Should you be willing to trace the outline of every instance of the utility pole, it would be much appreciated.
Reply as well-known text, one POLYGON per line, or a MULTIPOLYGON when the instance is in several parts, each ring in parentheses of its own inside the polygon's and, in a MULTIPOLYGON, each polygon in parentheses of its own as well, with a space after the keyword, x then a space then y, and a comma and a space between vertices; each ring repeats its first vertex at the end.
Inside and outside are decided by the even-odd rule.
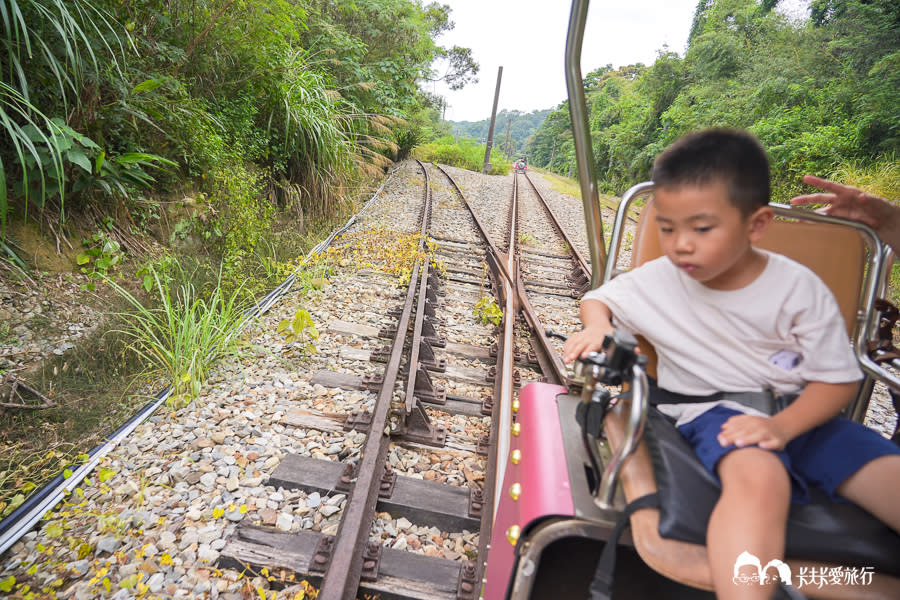
POLYGON ((507 130, 504 147, 505 154, 506 154, 508 159, 511 158, 512 151, 510 141, 511 119, 509 119, 508 122, 507 130))
POLYGON ((486 145, 486 151, 482 170, 483 174, 488 174, 491 168, 490 159, 490 155, 493 141, 493 137, 498 101, 503 68, 504 67, 500 66, 498 72, 495 92, 487 142, 486 145))

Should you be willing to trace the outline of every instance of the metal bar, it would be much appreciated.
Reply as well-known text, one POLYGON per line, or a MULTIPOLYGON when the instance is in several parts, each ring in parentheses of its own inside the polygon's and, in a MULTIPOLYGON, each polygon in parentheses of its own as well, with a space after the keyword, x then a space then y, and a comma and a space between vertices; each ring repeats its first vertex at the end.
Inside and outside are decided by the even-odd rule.
POLYGON ((608 282, 614 271, 617 262, 622 240, 625 222, 627 218, 627 212, 632 202, 636 199, 653 191, 653 183, 648 181, 636 184, 626 191, 618 205, 611 236, 609 252, 602 280, 604 283, 608 282))
POLYGON ((630 410, 629 417, 623 437, 623 442, 609 460, 601 481, 597 496, 595 500, 599 507, 603 509, 612 509, 619 474, 624 462, 635 450, 640 441, 646 421, 649 399, 649 387, 647 375, 642 365, 634 365, 632 371, 630 410))
POLYGON ((497 264, 504 279, 511 284, 512 280, 505 264, 499 260, 502 254, 496 246, 475 212, 466 200, 464 195, 458 185, 446 171, 438 165, 435 165, 448 179, 456 190, 473 219, 478 229, 489 248, 489 252, 496 258, 497 264))
POLYGON ((598 287, 603 278, 606 255, 599 200, 594 173, 593 156, 589 131, 589 125, 580 63, 585 25, 589 0, 573 0, 567 36, 565 56, 565 71, 569 102, 569 106, 578 173, 582 194, 592 270, 591 281, 591 288, 598 287))
MULTIPOLYGON (((514 334, 516 315, 516 304, 517 288, 511 283, 518 278, 515 259, 515 216, 517 212, 517 183, 514 177, 510 211, 511 218, 508 242, 507 271, 513 278, 504 281, 505 297, 502 340, 498 345, 498 371, 500 383, 500 396, 495 398, 495 411, 499 424, 500 435, 496 441, 496 453, 504 462, 509 452, 509 433, 512 423, 512 398, 514 389, 513 374, 514 334)), ((498 469, 495 478, 495 490, 503 489, 504 469, 498 469)), ((493 500, 494 514, 498 510, 500 495, 496 493, 493 500)))
POLYGON ((538 360, 543 372, 552 380, 551 383, 565 386, 567 370, 561 357, 555 350, 547 337, 538 317, 528 298, 523 279, 519 277, 517 290, 522 313, 533 332, 539 343, 539 351, 538 360))

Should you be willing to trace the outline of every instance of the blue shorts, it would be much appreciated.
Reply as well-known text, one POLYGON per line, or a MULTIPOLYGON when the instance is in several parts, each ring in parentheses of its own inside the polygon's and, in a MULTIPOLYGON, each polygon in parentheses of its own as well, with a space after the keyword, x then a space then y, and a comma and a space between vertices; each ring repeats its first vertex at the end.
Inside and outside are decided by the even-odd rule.
MULTIPOLYGON (((791 478, 792 502, 802 504, 810 502, 809 485, 825 492, 833 501, 846 501, 835 494, 836 489, 848 478, 873 459, 892 454, 900 454, 900 447, 877 433, 858 423, 844 418, 835 418, 793 439, 782 451, 773 451, 783 463, 791 478)), ((718 478, 715 468, 719 460, 725 455, 738 447, 734 445, 724 447, 719 444, 717 438, 722 426, 731 416, 742 414, 738 411, 721 406, 716 406, 678 428, 706 468, 718 478)))

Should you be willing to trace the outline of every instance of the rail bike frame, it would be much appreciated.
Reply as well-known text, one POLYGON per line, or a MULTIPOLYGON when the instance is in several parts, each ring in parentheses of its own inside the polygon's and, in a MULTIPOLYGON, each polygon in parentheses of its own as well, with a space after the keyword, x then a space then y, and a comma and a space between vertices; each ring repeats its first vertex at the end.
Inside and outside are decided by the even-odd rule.
MULTIPOLYGON (((646 374, 636 365, 630 382, 631 402, 622 402, 614 409, 623 414, 626 427, 617 450, 610 455, 599 437, 587 441, 576 418, 578 403, 589 403, 597 375, 585 374, 581 396, 561 386, 537 383, 524 386, 513 409, 515 415, 508 459, 493 526, 482 595, 487 600, 585 597, 602 550, 621 515, 625 502, 616 480, 620 467, 641 439, 646 417, 646 374)), ((602 228, 580 64, 581 49, 589 0, 573 0, 566 45, 565 68, 575 149, 592 265, 591 288, 609 279, 621 239, 625 213, 631 200, 652 191, 652 183, 636 185, 623 196, 607 256, 602 228)), ((713 598, 711 592, 679 584, 655 572, 633 549, 628 531, 620 539, 614 593, 631 598, 713 598)), ((865 350, 873 335, 874 317, 861 311, 854 345, 860 363, 870 380, 877 379, 900 392, 900 378, 873 361, 865 350)), ((860 233, 868 243, 871 257, 863 291, 866 306, 883 290, 885 265, 890 263, 890 252, 868 227, 859 226, 860 233)), ((861 394, 847 416, 861 422, 867 406, 871 383, 861 394)), ((787 206, 775 209, 782 216, 793 216, 787 206)), ((816 215, 813 220, 838 221, 816 215)))

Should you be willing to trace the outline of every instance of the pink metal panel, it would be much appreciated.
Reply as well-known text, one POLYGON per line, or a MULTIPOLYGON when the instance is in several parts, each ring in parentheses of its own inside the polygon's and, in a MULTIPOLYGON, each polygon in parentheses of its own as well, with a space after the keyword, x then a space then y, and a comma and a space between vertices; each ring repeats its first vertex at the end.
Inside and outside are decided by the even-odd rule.
POLYGON ((501 496, 497 515, 494 520, 486 570, 486 582, 483 596, 484 600, 500 600, 505 596, 515 559, 514 547, 506 538, 507 530, 515 524, 525 531, 534 520, 553 515, 574 516, 574 508, 560 425, 556 396, 567 392, 563 386, 540 383, 530 383, 519 392, 520 409, 512 418, 520 425, 520 435, 511 437, 510 453, 521 450, 521 461, 515 466, 507 456, 503 489, 496 490, 501 496), (518 500, 511 499, 510 488, 517 483, 521 485, 521 493, 518 500))

